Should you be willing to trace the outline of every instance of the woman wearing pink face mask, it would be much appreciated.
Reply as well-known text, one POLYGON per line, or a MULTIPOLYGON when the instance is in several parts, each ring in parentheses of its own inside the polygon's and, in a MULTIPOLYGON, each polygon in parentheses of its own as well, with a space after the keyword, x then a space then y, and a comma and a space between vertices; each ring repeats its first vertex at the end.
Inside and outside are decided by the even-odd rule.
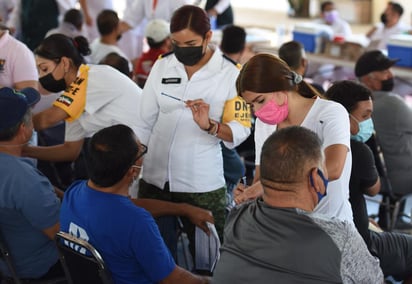
POLYGON ((269 54, 258 54, 250 59, 248 63, 244 65, 237 80, 238 93, 252 106, 257 118, 255 128, 256 164, 256 171, 253 185, 247 188, 238 187, 235 193, 235 199, 237 203, 260 196, 263 192, 259 181, 260 173, 259 169, 261 148, 267 137, 277 129, 295 125, 306 127, 317 133, 323 143, 323 150, 325 155, 326 175, 330 181, 326 196, 318 205, 315 210, 328 216, 335 217, 353 222, 351 208, 348 200, 349 196, 349 191, 348 187, 351 167, 350 138, 350 128, 348 112, 339 104, 320 98, 315 90, 302 80, 301 76, 290 70, 286 63, 277 57, 269 54))

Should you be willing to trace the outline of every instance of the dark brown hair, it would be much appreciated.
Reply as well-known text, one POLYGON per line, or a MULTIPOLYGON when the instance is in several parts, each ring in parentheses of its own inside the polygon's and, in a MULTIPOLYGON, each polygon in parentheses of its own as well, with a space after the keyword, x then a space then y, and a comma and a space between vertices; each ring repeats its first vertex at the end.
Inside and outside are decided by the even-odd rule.
POLYGON ((290 69, 290 67, 282 60, 275 55, 261 53, 263 54, 258 54, 251 58, 243 67, 239 75, 236 83, 237 91, 240 96, 243 92, 248 91, 259 93, 267 93, 281 91, 297 91, 302 97, 311 98, 316 96, 320 96, 317 91, 303 80, 297 80, 300 75, 298 75, 290 69))
POLYGON ((44 58, 58 62, 64 56, 70 58, 73 62, 77 69, 81 64, 85 63, 85 59, 82 57, 90 54, 90 50, 89 45, 87 39, 82 36, 78 36, 73 39, 62 34, 53 34, 48 37, 44 39, 39 46, 35 49, 34 54, 44 58))
POLYGON ((191 5, 184 5, 175 11, 171 19, 170 28, 170 33, 178 32, 185 29, 188 29, 201 36, 204 37, 206 33, 210 30, 210 23, 209 18, 205 10, 197 6, 191 5))

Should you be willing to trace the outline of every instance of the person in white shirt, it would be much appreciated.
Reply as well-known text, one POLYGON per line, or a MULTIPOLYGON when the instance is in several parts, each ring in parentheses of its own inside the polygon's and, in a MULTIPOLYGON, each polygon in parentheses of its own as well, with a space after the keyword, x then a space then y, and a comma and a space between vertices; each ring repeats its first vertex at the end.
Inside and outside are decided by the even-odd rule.
POLYGON ((350 25, 344 20, 340 18, 339 13, 335 6, 334 2, 330 1, 326 1, 321 3, 321 15, 322 19, 318 22, 324 24, 329 25, 333 32, 332 39, 337 36, 340 36, 344 38, 350 37, 352 33, 350 25))
POLYGON ((86 65, 83 56, 90 52, 87 40, 83 37, 77 37, 73 39, 61 34, 54 34, 43 40, 41 44, 35 51, 37 68, 40 76, 39 81, 43 88, 51 92, 60 92, 64 91, 51 107, 35 115, 33 119, 35 129, 45 129, 61 121, 66 120, 65 139, 64 144, 47 147, 27 147, 26 152, 27 156, 49 161, 74 161, 79 155, 85 139, 90 137, 99 130, 110 125, 121 123, 127 125, 136 131, 141 93, 141 89, 129 78, 113 68, 105 65, 86 65))
POLYGON ((388 41, 390 36, 408 31, 408 27, 400 21, 402 15, 404 11, 403 7, 398 3, 390 1, 384 11, 381 15, 381 22, 376 24, 366 35, 370 40, 370 43, 367 49, 370 50, 377 49, 382 50, 386 50, 388 41))
MULTIPOLYGON (((215 219, 216 231, 222 236, 225 216, 226 198, 225 180, 223 173, 223 161, 220 140, 231 150, 242 142, 250 135, 250 115, 248 105, 236 94, 235 81, 240 71, 235 64, 226 58, 216 46, 210 44, 212 34, 208 15, 201 7, 186 4, 174 12, 170 25, 171 38, 174 52, 167 55, 155 62, 143 89, 140 111, 139 137, 143 143, 148 145, 148 151, 143 166, 143 177, 139 184, 139 197, 166 200, 174 202, 188 202, 194 205, 211 210, 215 219)), ((187 220, 183 220, 184 228, 188 234, 192 256, 194 253, 194 226, 187 220)), ((159 226, 163 234, 175 235, 175 230, 159 226)), ((176 249, 175 240, 167 244, 173 253, 176 249)))
POLYGON ((268 54, 258 54, 251 58, 241 71, 237 85, 238 92, 246 101, 252 105, 256 117, 255 128, 256 171, 253 185, 244 189, 240 184, 235 191, 235 201, 239 203, 262 195, 263 189, 259 180, 260 176, 260 158, 263 143, 273 132, 286 127, 296 125, 303 126, 310 129, 316 133, 322 141, 322 149, 325 155, 325 162, 329 180, 329 190, 327 195, 316 207, 314 211, 325 215, 353 222, 352 211, 349 201, 349 183, 352 161, 350 146, 350 126, 349 117, 343 106, 337 103, 323 99, 317 96, 317 92, 305 82, 301 76, 290 69, 284 61, 275 56, 268 54))
POLYGON ((81 11, 73 8, 67 11, 66 12, 62 21, 57 28, 48 31, 45 37, 47 37, 53 34, 59 33, 67 36, 73 38, 77 36, 86 36, 86 34, 83 28, 84 19, 81 11))
POLYGON ((0 87, 8 87, 16 89, 21 89, 30 87, 38 89, 38 76, 35 62, 33 54, 27 46, 10 35, 8 30, 5 30, 0 27, 0 87))
MULTIPOLYGON (((101 37, 95 39, 90 46, 91 51, 90 58, 90 63, 94 64, 98 64, 101 60, 109 54, 114 52, 125 58, 128 58, 117 45, 117 41, 119 40, 121 36, 119 23, 120 21, 116 12, 112 10, 102 10, 97 17, 97 26, 101 37)), ((131 63, 130 64, 129 69, 133 69, 131 63)))
POLYGON ((119 42, 120 47, 132 62, 136 62, 143 52, 143 48, 144 32, 149 21, 153 19, 162 19, 168 22, 170 22, 173 12, 180 7, 191 2, 191 0, 169 0, 165 1, 153 0, 127 0, 127 5, 124 14, 122 24, 122 31, 124 34, 119 42))
POLYGON ((91 42, 99 36, 96 20, 99 13, 104 10, 107 9, 113 10, 113 5, 112 0, 79 0, 79 2, 85 18, 85 25, 87 33, 87 39, 91 42))

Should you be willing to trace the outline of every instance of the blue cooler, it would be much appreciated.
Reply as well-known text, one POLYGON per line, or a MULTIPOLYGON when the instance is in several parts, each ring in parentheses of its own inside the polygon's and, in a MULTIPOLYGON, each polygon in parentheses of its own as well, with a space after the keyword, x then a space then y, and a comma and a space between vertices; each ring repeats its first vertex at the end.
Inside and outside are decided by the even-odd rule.
POLYGON ((330 28, 325 25, 313 23, 302 23, 296 25, 293 30, 292 35, 293 33, 293 40, 301 43, 304 47, 305 51, 313 53, 319 53, 323 52, 323 43, 324 39, 330 38, 332 36, 332 32, 330 28))
POLYGON ((412 35, 403 34, 399 34, 397 35, 391 36, 389 40, 387 45, 388 51, 388 57, 391 58, 396 58, 401 59, 394 65, 405 67, 412 67, 412 35))

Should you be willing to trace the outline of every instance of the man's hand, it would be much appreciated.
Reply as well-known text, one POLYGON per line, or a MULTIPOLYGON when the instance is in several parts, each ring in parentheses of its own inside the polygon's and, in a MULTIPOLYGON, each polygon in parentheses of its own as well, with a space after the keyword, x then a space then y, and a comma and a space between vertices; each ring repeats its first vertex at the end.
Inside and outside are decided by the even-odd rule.
POLYGON ((209 235, 211 233, 210 232, 206 223, 207 222, 214 224, 214 219, 211 211, 198 207, 188 204, 182 204, 184 207, 185 213, 185 217, 189 218, 190 221, 197 226, 202 229, 205 233, 209 235))

